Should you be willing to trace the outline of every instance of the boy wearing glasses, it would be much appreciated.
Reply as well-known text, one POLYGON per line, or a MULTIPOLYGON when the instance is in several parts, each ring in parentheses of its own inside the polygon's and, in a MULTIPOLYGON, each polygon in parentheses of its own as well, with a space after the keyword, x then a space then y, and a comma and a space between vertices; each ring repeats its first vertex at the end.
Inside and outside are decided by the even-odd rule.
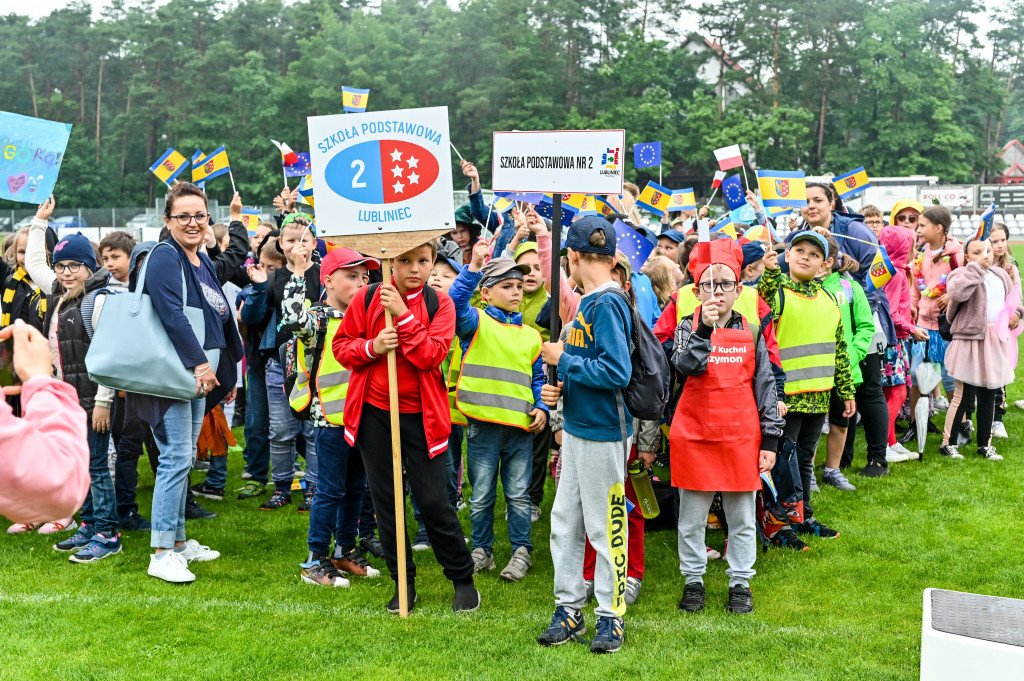
POLYGON ((679 609, 692 613, 703 609, 705 597, 703 581, 707 560, 705 537, 708 510, 716 491, 721 491, 724 511, 728 521, 727 575, 729 579, 728 611, 740 615, 753 610, 749 580, 753 577, 757 546, 755 495, 761 487, 760 474, 772 470, 784 424, 779 409, 774 378, 766 342, 758 328, 733 309, 741 293, 740 277, 741 249, 733 240, 726 239, 700 244, 689 266, 696 282, 699 306, 677 326, 671 362, 682 380, 682 393, 670 432, 672 484, 679 489, 678 547, 681 571, 686 583, 679 609))

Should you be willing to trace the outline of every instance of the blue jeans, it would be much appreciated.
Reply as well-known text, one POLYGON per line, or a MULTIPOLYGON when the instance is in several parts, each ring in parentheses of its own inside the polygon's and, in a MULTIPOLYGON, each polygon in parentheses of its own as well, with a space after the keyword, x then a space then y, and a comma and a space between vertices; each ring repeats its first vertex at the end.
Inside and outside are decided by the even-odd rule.
POLYGON ((228 455, 222 456, 210 456, 210 466, 205 477, 205 484, 221 489, 224 489, 226 485, 228 465, 228 455))
POLYGON ((100 533, 107 538, 116 536, 119 522, 114 485, 108 466, 108 452, 110 432, 99 433, 92 429, 91 416, 87 411, 88 426, 87 439, 90 452, 89 470, 90 474, 90 486, 81 510, 81 519, 93 532, 100 533))
POLYGON ((326 552, 330 549, 331 537, 333 532, 336 547, 355 546, 359 518, 363 503, 363 495, 366 489, 366 473, 358 450, 349 446, 344 437, 344 429, 340 427, 315 428, 315 442, 318 460, 318 473, 325 474, 319 480, 312 502, 309 519, 308 546, 311 552, 326 552))
POLYGON ((189 401, 175 401, 154 429, 154 433, 160 452, 154 487, 151 522, 151 547, 166 549, 174 548, 175 542, 185 542, 185 507, 189 481, 189 473, 196 457, 196 446, 204 420, 205 399, 200 398, 189 401))
POLYGON ((294 469, 297 457, 295 441, 300 429, 304 436, 306 445, 306 484, 317 485, 317 464, 315 440, 311 421, 301 421, 295 418, 291 411, 288 398, 284 391, 284 382, 281 364, 272 359, 266 366, 266 383, 269 411, 269 446, 273 481, 278 488, 289 487, 294 476, 294 469))
POLYGON ((270 460, 269 443, 269 412, 265 379, 250 366, 246 372, 246 408, 244 432, 246 443, 246 470, 254 480, 266 484, 269 479, 270 460))
POLYGON ((532 505, 528 492, 532 477, 533 438, 530 433, 515 427, 472 421, 468 425, 467 470, 472 489, 470 502, 473 548, 483 548, 488 554, 492 554, 494 539, 494 511, 499 469, 508 512, 508 533, 513 552, 522 546, 533 552, 530 538, 532 505))

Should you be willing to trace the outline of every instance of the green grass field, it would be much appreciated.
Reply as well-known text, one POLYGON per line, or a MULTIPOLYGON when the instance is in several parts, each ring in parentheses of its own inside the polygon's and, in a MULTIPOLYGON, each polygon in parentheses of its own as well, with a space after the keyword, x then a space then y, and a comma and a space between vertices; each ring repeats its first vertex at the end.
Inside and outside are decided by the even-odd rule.
MULTIPOLYGON (((577 643, 544 650, 534 640, 548 623, 553 607, 548 512, 555 489, 549 480, 542 520, 534 526, 534 568, 522 583, 506 584, 494 570, 477 578, 484 602, 481 611, 456 617, 450 610, 452 590, 430 552, 417 553, 419 604, 406 622, 383 611, 393 589, 389 578, 355 581, 349 589, 329 589, 301 583, 298 564, 305 556, 306 518, 292 506, 276 512, 258 511, 259 500, 202 502, 221 517, 188 523, 188 535, 222 552, 220 560, 193 566, 198 578, 193 585, 175 586, 147 577, 149 533, 126 533, 123 553, 95 565, 75 565, 50 548, 54 539, 33 534, 0 537, 0 679, 246 679, 264 681, 311 678, 472 680, 551 679, 917 679, 923 590, 929 586, 1024 599, 1019 538, 1024 535, 1020 480, 1024 477, 1023 413, 1012 406, 1005 420, 1012 439, 995 441, 1006 461, 991 463, 974 456, 974 445, 964 447, 965 461, 951 461, 937 456, 939 436, 929 436, 926 461, 896 464, 888 477, 869 481, 852 475, 857 492, 843 493, 827 487, 815 497, 818 517, 843 533, 837 540, 815 540, 809 553, 778 549, 759 555, 754 582, 755 613, 741 618, 724 611, 727 589, 724 560, 711 563, 707 577, 708 607, 702 614, 684 615, 675 608, 682 591, 674 532, 648 533, 643 593, 626 617, 626 645, 617 655, 596 656, 577 643)), ((510 555, 499 501, 495 558, 502 566, 510 555)), ((153 479, 143 464, 138 502, 148 518, 153 479)), ((241 457, 231 457, 228 490, 240 487, 241 457)), ((1024 380, 1008 388, 1008 401, 1024 398, 1024 380)), ((721 532, 712 532, 708 544, 721 549, 721 532)), ((862 436, 855 468, 864 461, 862 436)), ((587 609, 588 627, 593 628, 592 608, 587 609)), ((460 514, 468 534, 468 511, 460 514)))

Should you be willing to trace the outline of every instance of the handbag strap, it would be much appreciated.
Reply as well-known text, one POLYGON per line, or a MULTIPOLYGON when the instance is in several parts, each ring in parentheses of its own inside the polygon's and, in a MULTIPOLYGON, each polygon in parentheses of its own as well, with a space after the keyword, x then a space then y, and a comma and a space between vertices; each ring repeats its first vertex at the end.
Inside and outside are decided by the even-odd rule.
MULTIPOLYGON (((150 250, 145 259, 140 270, 130 314, 135 317, 141 311, 141 300, 145 286, 145 282, 146 274, 151 257, 157 248, 164 246, 169 248, 173 248, 168 242, 160 242, 150 250)), ((187 300, 187 283, 185 277, 184 266, 181 270, 182 280, 182 303, 184 308, 187 300)), ((178 257, 180 263, 180 255, 178 257)))
POLYGON ((616 399, 616 403, 619 419, 619 423, 622 436, 624 455, 624 467, 629 458, 629 444, 627 434, 625 415, 621 390, 615 390, 616 399))

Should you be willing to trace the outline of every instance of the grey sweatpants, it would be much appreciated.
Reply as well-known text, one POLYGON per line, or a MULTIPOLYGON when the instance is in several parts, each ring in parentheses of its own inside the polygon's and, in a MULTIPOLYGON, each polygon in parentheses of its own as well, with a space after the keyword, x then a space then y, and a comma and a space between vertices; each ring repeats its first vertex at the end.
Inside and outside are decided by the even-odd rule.
MULTIPOLYGON (((755 522, 755 491, 745 492, 722 492, 723 509, 728 526, 728 543, 725 555, 728 565, 726 572, 730 587, 738 584, 749 587, 749 581, 755 574, 754 565, 757 552, 757 538, 755 522)), ((678 549, 681 573, 685 578, 686 583, 702 583, 707 563, 705 535, 708 514, 715 492, 679 489, 678 549)))
POLYGON ((556 604, 574 610, 584 608, 587 598, 583 577, 584 548, 587 537, 596 553, 594 589, 597 604, 595 615, 620 618, 626 610, 624 597, 627 568, 627 525, 624 480, 625 456, 622 441, 605 442, 582 439, 563 430, 561 454, 561 474, 551 512, 551 535, 550 542, 554 571, 554 589, 556 604))

